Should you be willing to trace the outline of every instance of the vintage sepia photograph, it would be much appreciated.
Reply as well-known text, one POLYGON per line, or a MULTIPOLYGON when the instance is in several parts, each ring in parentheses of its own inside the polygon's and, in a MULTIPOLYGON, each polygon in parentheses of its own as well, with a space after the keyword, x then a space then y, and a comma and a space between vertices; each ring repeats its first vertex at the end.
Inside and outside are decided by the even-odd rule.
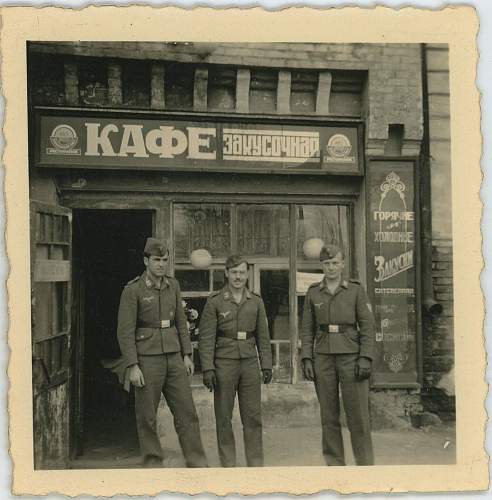
POLYGON ((26 56, 29 139, 29 181, 32 374, 32 424, 34 469, 130 469, 137 468, 422 465, 456 464, 452 212, 449 45, 422 41, 418 43, 336 43, 286 42, 252 43, 173 41, 27 41, 26 56))
POLYGON ((480 109, 476 79, 478 18, 472 8, 426 9, 242 9, 115 7, 73 9, 12 7, 1 11, 2 91, 6 103, 4 152, 8 278, 8 433, 13 495, 243 495, 475 491, 488 488, 488 459, 485 447, 486 360, 483 331, 484 307, 481 288, 480 109))

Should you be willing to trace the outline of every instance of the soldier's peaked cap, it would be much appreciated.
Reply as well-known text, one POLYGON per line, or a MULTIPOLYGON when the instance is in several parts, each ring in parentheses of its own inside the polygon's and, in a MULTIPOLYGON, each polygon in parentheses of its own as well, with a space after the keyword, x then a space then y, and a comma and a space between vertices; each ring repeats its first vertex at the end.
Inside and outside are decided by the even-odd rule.
POLYGON ((323 261, 335 258, 339 253, 341 254, 342 258, 344 258, 344 254, 342 249, 338 246, 333 244, 323 246, 320 252, 320 261, 323 262, 323 261))
POLYGON ((167 255, 168 251, 167 243, 163 240, 158 239, 154 238, 147 238, 144 250, 144 254, 148 255, 159 256, 163 256, 167 255))

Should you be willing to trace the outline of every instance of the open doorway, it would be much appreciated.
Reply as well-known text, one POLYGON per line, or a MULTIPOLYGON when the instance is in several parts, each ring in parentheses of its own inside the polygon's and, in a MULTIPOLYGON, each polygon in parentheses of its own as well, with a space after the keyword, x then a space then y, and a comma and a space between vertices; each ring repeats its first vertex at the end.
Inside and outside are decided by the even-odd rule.
POLYGON ((103 366, 102 361, 118 358, 120 354, 117 338, 117 316, 121 292, 126 283, 141 274, 144 268, 142 254, 146 238, 153 234, 153 212, 149 210, 74 210, 73 222, 74 303, 76 321, 75 330, 77 334, 74 347, 74 376, 73 393, 75 458, 95 463, 107 460, 127 459, 138 454, 138 445, 135 425, 133 391, 125 392, 114 374, 103 366))

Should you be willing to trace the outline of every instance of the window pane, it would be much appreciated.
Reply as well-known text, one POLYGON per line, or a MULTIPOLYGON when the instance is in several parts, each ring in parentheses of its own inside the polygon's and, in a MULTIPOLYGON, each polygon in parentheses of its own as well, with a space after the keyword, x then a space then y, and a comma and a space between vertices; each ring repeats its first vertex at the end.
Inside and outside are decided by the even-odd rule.
POLYGON ((320 239, 325 244, 335 244, 340 246, 345 252, 345 259, 348 267, 351 261, 349 240, 348 219, 348 207, 341 205, 303 205, 297 207, 297 254, 300 261, 316 261, 317 257, 311 256, 309 252, 309 240, 320 239), (307 249, 308 254, 304 253, 307 249))
POLYGON ((220 269, 215 269, 211 272, 213 272, 213 291, 222 289, 225 285, 226 280, 224 270, 220 269))
POLYGON ((230 253, 231 247, 231 210, 229 205, 223 204, 204 204, 193 203, 189 204, 175 204, 174 209, 175 259, 183 261, 189 261, 191 252, 197 249, 207 249, 211 254, 213 258, 224 257, 230 253))
POLYGON ((188 109, 193 107, 194 77, 195 68, 191 65, 175 63, 171 63, 166 67, 165 78, 165 104, 167 109, 188 109))
POLYGON ((278 71, 262 70, 251 70, 250 93, 250 107, 251 111, 262 112, 271 112, 276 110, 276 99, 278 80, 278 71))
POLYGON ((209 270, 180 270, 175 270, 175 276, 179 283, 182 291, 209 291, 210 284, 209 283, 209 270))
POLYGON ((277 257, 289 257, 289 251, 290 232, 289 221, 289 211, 287 205, 240 205, 237 209, 237 225, 238 251, 246 255, 277 257))
POLYGON ((285 270, 260 270, 260 281, 261 295, 264 302, 268 320, 271 340, 290 340, 289 325, 289 272, 286 268, 285 270))
POLYGON ((318 82, 318 73, 309 71, 293 71, 291 74, 291 83, 290 106, 292 112, 297 113, 309 113, 315 111, 316 97, 318 82))
POLYGON ((217 67, 213 66, 209 68, 208 79, 208 90, 207 94, 208 102, 208 107, 212 109, 234 109, 235 106, 237 70, 233 68, 217 67))

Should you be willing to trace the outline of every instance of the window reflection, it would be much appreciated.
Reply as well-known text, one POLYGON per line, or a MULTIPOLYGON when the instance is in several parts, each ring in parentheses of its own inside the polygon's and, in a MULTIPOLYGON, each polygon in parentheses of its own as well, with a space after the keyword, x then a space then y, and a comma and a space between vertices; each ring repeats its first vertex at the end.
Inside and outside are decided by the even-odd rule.
POLYGON ((239 251, 246 255, 277 257, 288 257, 289 253, 290 230, 289 221, 289 209, 287 205, 257 205, 249 204, 237 206, 237 242, 239 251))
POLYGON ((350 264, 350 250, 348 234, 348 207, 343 205, 299 205, 297 208, 297 255, 300 260, 308 260, 303 251, 303 245, 307 240, 316 238, 322 240, 323 244, 335 244, 341 247, 345 251, 346 262, 350 264))
POLYGON ((226 204, 205 204, 191 203, 189 204, 176 204, 174 207, 174 222, 175 256, 177 260, 188 260, 190 255, 193 250, 203 248, 208 250, 214 258, 227 256, 230 252, 231 248, 231 212, 230 205, 226 204))

